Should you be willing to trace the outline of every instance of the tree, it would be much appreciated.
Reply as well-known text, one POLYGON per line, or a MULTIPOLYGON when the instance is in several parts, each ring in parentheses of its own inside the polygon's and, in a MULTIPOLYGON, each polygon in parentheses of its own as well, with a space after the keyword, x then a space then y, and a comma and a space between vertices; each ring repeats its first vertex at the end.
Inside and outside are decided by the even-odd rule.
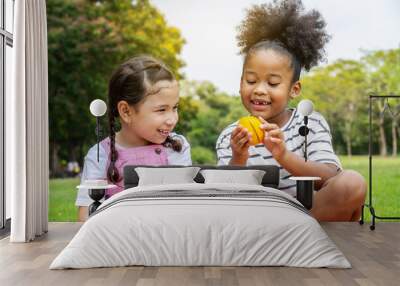
MULTIPOLYGON (((396 94, 400 94, 400 49, 394 49, 385 51, 381 50, 367 53, 362 59, 363 62, 367 71, 367 81, 371 93, 382 95, 396 94)), ((385 156, 387 155, 387 146, 385 130, 385 119, 384 112, 388 105, 379 99, 377 102, 378 110, 374 112, 379 114, 378 119, 380 151, 380 155, 385 156)), ((392 129, 392 155, 397 156, 397 122, 398 118, 393 112, 392 117, 393 122, 392 129)))
POLYGON ((335 86, 335 91, 337 95, 337 101, 335 105, 335 110, 340 110, 341 116, 340 116, 342 123, 339 127, 339 129, 344 137, 346 144, 346 152, 348 156, 352 155, 353 138, 360 136, 359 129, 354 128, 362 113, 361 110, 365 110, 366 96, 364 93, 365 89, 365 76, 363 67, 359 62, 351 60, 340 60, 329 66, 328 71, 334 76, 333 79, 335 86))

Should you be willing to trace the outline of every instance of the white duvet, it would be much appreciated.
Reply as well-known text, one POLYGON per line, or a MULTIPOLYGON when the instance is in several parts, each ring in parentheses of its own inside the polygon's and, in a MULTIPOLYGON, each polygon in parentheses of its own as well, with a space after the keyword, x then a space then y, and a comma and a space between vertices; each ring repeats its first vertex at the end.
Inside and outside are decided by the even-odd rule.
POLYGON ((275 189, 252 185, 224 184, 200 184, 194 183, 157 186, 145 186, 128 189, 110 198, 101 205, 96 213, 85 222, 73 239, 50 265, 50 269, 108 267, 135 265, 156 266, 267 266, 317 267, 350 268, 350 264, 341 252, 330 239, 318 223, 295 199, 275 189))

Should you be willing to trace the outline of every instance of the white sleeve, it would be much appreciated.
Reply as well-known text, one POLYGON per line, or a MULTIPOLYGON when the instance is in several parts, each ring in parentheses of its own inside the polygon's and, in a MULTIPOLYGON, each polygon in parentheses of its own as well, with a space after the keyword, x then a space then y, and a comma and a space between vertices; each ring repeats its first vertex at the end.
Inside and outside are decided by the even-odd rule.
POLYGON ((185 137, 181 135, 175 134, 176 135, 172 135, 173 139, 177 139, 181 141, 182 143, 182 150, 179 152, 175 151, 170 148, 166 148, 168 157, 168 164, 171 165, 181 165, 188 166, 192 165, 191 152, 190 144, 189 143, 185 137))
MULTIPOLYGON (((90 148, 86 156, 84 161, 84 165, 81 178, 81 184, 88 179, 106 179, 107 157, 107 153, 101 145, 99 147, 99 162, 97 162, 97 145, 90 148)), ((87 189, 79 189, 76 200, 75 205, 80 206, 88 206, 94 201, 89 197, 87 189)))
POLYGON ((236 128, 237 124, 235 123, 230 125, 222 131, 217 140, 216 145, 217 161, 217 165, 229 165, 230 161, 232 158, 232 152, 230 144, 231 135, 232 131, 236 128))
POLYGON ((322 163, 328 163, 336 165, 340 170, 342 167, 339 159, 335 153, 333 147, 331 134, 329 126, 324 117, 320 114, 314 111, 309 119, 309 126, 310 132, 307 139, 308 139, 307 150, 309 160, 322 163))

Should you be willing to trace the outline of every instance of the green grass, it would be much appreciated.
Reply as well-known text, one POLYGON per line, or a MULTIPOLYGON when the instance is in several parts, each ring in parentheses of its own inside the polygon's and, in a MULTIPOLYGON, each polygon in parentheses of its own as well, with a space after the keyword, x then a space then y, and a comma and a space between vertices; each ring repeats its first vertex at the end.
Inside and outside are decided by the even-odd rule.
POLYGON ((79 185, 79 178, 70 178, 66 179, 51 179, 49 183, 49 221, 77 221, 77 207, 75 206, 75 202, 78 189, 76 189, 76 186, 79 185))
MULTIPOLYGON (((373 205, 378 216, 400 216, 400 158, 386 157, 388 158, 373 157, 373 205)), ((50 179, 50 194, 49 217, 49 221, 76 221, 77 217, 77 209, 75 202, 77 191, 76 187, 79 183, 79 178, 72 179, 50 179)), ((368 156, 353 156, 352 158, 344 157, 340 158, 345 169, 352 169, 361 173, 368 183, 368 156)), ((369 211, 366 207, 365 214, 366 221, 369 221, 370 217, 369 211)))
MULTIPOLYGON (((400 216, 400 157, 373 157, 372 164, 372 204, 375 210, 375 215, 383 217, 389 217, 400 216)), ((344 168, 356 170, 362 174, 366 180, 369 186, 368 169, 368 156, 353 156, 352 158, 344 157, 340 158, 344 168)), ((370 221, 370 213, 368 208, 364 210, 366 221, 370 221)), ((368 203, 369 194, 367 194, 366 203, 368 203)))

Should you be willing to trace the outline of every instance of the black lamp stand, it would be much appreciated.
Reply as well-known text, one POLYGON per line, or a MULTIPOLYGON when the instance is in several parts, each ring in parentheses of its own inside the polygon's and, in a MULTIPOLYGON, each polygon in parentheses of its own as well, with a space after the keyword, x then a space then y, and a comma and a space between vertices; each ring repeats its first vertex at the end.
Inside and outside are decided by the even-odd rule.
MULTIPOLYGON (((301 202, 304 206, 306 208, 310 210, 312 208, 313 202, 314 179, 307 179, 307 177, 301 178, 303 177, 295 177, 296 179, 296 199, 301 202)), ((305 162, 307 162, 307 136, 309 132, 309 128, 307 127, 308 123, 308 116, 304 116, 304 125, 299 128, 299 134, 305 138, 304 143, 305 144, 304 148, 304 154, 305 162)))
POLYGON ((90 188, 92 189, 88 189, 88 191, 89 197, 93 199, 95 201, 89 206, 88 211, 89 216, 91 216, 97 209, 101 204, 100 200, 104 197, 106 190, 103 188, 95 189, 97 188, 90 188))

